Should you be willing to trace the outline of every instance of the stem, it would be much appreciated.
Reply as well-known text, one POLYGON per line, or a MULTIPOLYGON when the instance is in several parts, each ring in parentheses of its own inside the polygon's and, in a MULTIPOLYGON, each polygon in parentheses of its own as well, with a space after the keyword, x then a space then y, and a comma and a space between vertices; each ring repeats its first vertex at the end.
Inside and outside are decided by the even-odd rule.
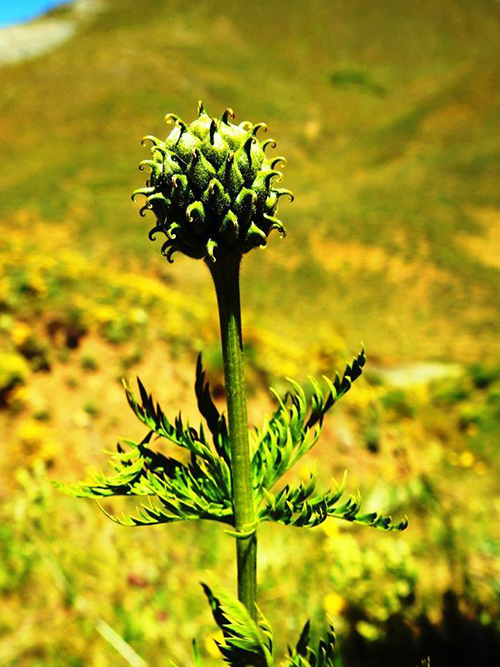
MULTIPOLYGON (((219 310, 225 381, 231 450, 231 470, 233 502, 236 532, 245 532, 254 528, 255 514, 253 491, 251 481, 246 391, 245 384, 240 303, 239 274, 241 255, 229 255, 212 263, 208 262, 215 286, 219 310)), ((236 539, 238 587, 238 598, 247 608, 252 617, 256 619, 256 595, 257 591, 256 574, 257 540, 255 532, 247 539, 240 538, 236 539)))

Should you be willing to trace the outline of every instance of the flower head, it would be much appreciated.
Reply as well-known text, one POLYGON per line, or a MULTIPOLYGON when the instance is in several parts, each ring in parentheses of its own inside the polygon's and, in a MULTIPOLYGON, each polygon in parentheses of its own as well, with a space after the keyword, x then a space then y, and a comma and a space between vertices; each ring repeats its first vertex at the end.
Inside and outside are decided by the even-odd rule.
POLYGON ((189 125, 173 114, 167 114, 166 120, 176 125, 164 142, 153 136, 144 137, 143 142, 150 141, 152 158, 141 162, 140 169, 149 168, 150 174, 146 186, 135 191, 132 196, 143 195, 147 198, 140 215, 150 208, 156 216, 157 224, 148 234, 153 241, 158 232, 166 235, 161 251, 170 262, 174 252, 179 251, 193 258, 215 260, 228 254, 243 254, 256 247, 266 245, 268 236, 274 228, 285 236, 285 228, 276 215, 279 198, 286 194, 293 200, 292 191, 274 187, 275 179, 281 179, 282 173, 276 169, 279 163, 285 164, 285 157, 268 158, 265 152, 268 145, 277 146, 272 138, 260 143, 257 137, 259 129, 268 130, 264 123, 252 124, 246 121, 236 125, 230 121, 235 118, 231 109, 226 109, 219 120, 209 117, 200 101, 198 117, 189 125))

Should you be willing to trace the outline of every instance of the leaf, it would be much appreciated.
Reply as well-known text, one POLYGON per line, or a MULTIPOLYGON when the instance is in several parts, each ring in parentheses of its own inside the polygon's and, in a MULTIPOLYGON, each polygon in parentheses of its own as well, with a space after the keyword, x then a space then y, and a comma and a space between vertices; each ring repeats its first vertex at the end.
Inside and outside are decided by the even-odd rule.
POLYGON ((316 482, 315 476, 311 474, 309 481, 291 489, 288 484, 276 495, 269 492, 265 493, 266 504, 259 511, 259 517, 261 521, 270 520, 286 525, 302 527, 314 527, 325 521, 328 517, 332 517, 388 531, 401 531, 406 529, 408 522, 406 517, 398 523, 393 523, 390 516, 384 516, 374 512, 365 514, 361 514, 361 498, 352 496, 339 505, 343 495, 345 486, 345 474, 341 485, 322 494, 313 495, 315 490, 316 482))
POLYGON ((335 636, 333 626, 330 624, 324 637, 319 642, 316 651, 310 645, 310 622, 308 621, 305 625, 295 649, 289 647, 287 659, 290 665, 294 667, 333 667, 335 643, 335 636))
POLYGON ((200 414, 204 417, 213 436, 214 445, 218 453, 229 463, 230 459, 230 454, 229 439, 226 421, 224 415, 220 414, 212 399, 209 383, 206 379, 206 373, 203 368, 202 363, 202 356, 200 352, 197 359, 195 389, 200 414))
POLYGON ((222 631, 225 643, 216 642, 225 661, 233 667, 272 667, 274 663, 272 631, 261 612, 258 613, 259 620, 258 624, 252 619, 248 611, 241 602, 220 591, 213 592, 207 585, 202 584, 203 589, 209 601, 215 621, 222 631))
POLYGON ((312 448, 319 438, 324 416, 350 388, 355 380, 361 375, 365 360, 364 350, 362 350, 352 363, 347 365, 342 378, 337 375, 333 381, 325 377, 326 391, 315 379, 311 379, 313 391, 309 403, 303 388, 293 380, 288 380, 293 388, 281 398, 275 394, 279 405, 273 416, 261 430, 257 430, 254 435, 255 445, 252 460, 253 484, 261 501, 264 488, 270 490, 279 479, 305 454, 312 448))
POLYGON ((350 390, 353 382, 361 376, 366 359, 363 348, 351 364, 346 367, 341 381, 337 374, 333 382, 324 375, 324 379, 328 385, 329 391, 324 401, 320 390, 315 392, 316 401, 314 401, 314 407, 305 428, 310 428, 319 422, 321 423, 325 415, 335 404, 339 400, 350 390))
POLYGON ((181 447, 185 448, 196 453, 200 453, 207 444, 204 440, 201 433, 199 435, 195 430, 184 424, 180 413, 173 423, 167 418, 159 404, 154 401, 152 395, 147 392, 144 386, 138 377, 137 382, 139 390, 140 402, 135 396, 132 388, 128 383, 124 382, 124 386, 128 402, 133 411, 141 422, 145 424, 151 431, 181 447))
POLYGON ((296 648, 296 653, 302 656, 306 656, 307 654, 308 645, 310 640, 310 621, 308 620, 305 624, 298 642, 296 648))
POLYGON ((100 506, 103 512, 116 523, 127 526, 141 526, 185 520, 209 519, 234 525, 229 470, 223 460, 215 455, 205 446, 198 455, 193 453, 187 464, 151 449, 149 444, 154 432, 150 431, 140 444, 128 440, 118 444, 117 453, 113 455, 111 460, 115 473, 108 476, 101 474, 94 475, 94 483, 67 485, 56 484, 57 489, 74 496, 98 499, 114 496, 146 496, 155 497, 155 502, 140 505, 135 515, 115 516, 100 506), (125 443, 129 449, 124 449, 125 443))
POLYGON ((204 667, 203 664, 197 645, 196 640, 193 640, 193 651, 194 663, 194 667, 204 667))

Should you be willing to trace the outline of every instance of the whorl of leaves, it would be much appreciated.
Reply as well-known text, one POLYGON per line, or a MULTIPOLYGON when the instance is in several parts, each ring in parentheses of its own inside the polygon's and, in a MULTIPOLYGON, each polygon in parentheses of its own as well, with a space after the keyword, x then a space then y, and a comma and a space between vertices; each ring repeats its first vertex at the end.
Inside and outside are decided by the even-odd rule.
MULTIPOLYGON (((136 416, 149 429, 146 437, 139 443, 121 439, 116 453, 111 456, 114 475, 95 474, 91 483, 74 485, 57 485, 61 490, 76 496, 100 499, 112 496, 147 496, 150 501, 139 506, 136 514, 117 517, 104 512, 118 523, 129 526, 142 526, 184 520, 208 519, 234 526, 230 471, 231 453, 227 422, 215 404, 199 356, 196 371, 195 390, 199 410, 208 427, 211 437, 207 437, 203 424, 197 429, 184 422, 180 413, 172 422, 138 379, 139 399, 135 396, 130 386, 125 384, 127 399, 136 416), (187 460, 180 460, 151 449, 152 437, 166 440, 187 452, 187 460)), ((309 401, 302 386, 290 380, 291 388, 282 399, 277 396, 278 408, 262 429, 253 432, 252 477, 258 520, 302 527, 313 527, 332 517, 387 530, 403 530, 407 524, 406 519, 393 525, 390 518, 376 513, 362 514, 360 497, 352 497, 342 500, 345 483, 321 494, 316 493, 316 480, 314 476, 294 488, 287 485, 275 494, 272 490, 275 484, 316 442, 320 434, 324 416, 347 391, 361 374, 365 359, 363 350, 346 368, 342 377, 336 375, 333 381, 325 377, 326 391, 316 380, 311 380, 313 390, 309 401)))

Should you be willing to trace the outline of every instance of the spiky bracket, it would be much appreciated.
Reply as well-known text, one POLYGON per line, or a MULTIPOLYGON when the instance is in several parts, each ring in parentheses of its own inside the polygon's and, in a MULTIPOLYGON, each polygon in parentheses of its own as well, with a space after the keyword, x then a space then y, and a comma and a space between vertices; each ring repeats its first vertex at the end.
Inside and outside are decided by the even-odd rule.
MULTIPOLYGON (((110 460, 116 473, 109 476, 96 474, 91 483, 68 485, 57 484, 58 488, 72 495, 100 500, 112 496, 144 496, 149 501, 141 504, 136 515, 114 516, 103 510, 114 521, 127 526, 153 525, 183 520, 208 519, 235 527, 231 489, 231 453, 226 420, 213 401, 200 356, 197 363, 195 389, 199 410, 207 425, 210 437, 201 423, 197 429, 186 423, 179 414, 172 423, 138 379, 139 399, 135 396, 130 385, 125 385, 128 401, 137 418, 149 429, 146 437, 139 443, 122 439, 110 460), (168 441, 185 450, 189 455, 186 463, 151 448, 152 437, 168 441)), ((342 378, 337 374, 333 380, 324 377, 326 389, 312 379, 312 394, 309 401, 303 388, 292 380, 290 389, 282 399, 278 397, 278 408, 262 428, 251 433, 252 456, 251 461, 252 480, 258 521, 271 521, 299 527, 314 527, 331 517, 387 530, 404 530, 408 524, 406 518, 394 524, 390 517, 372 513, 361 513, 361 498, 352 496, 343 501, 345 482, 323 493, 316 493, 316 476, 294 487, 287 485, 277 492, 272 492, 276 484, 314 445, 320 436, 324 416, 349 389, 362 372, 366 357, 363 351, 346 367, 342 378)), ((249 535, 228 531, 236 537, 245 537, 249 535)))
POLYGON ((226 109, 220 119, 211 118, 200 101, 198 118, 188 125, 174 114, 167 114, 166 121, 174 123, 175 127, 164 141, 149 134, 142 142, 150 141, 152 158, 141 161, 140 169, 150 169, 150 175, 145 187, 137 189, 132 196, 144 195, 146 201, 140 212, 152 211, 158 222, 148 235, 152 241, 158 232, 166 235, 161 251, 170 262, 175 251, 193 258, 214 260, 227 254, 243 254, 256 247, 266 245, 269 234, 274 228, 285 236, 285 228, 276 215, 279 198, 287 194, 293 201, 292 191, 274 187, 273 180, 282 177, 282 172, 275 168, 279 163, 286 164, 285 158, 280 156, 269 159, 265 153, 267 146, 277 146, 273 139, 258 141, 257 134, 259 129, 267 130, 265 123, 252 124, 246 120, 238 125, 231 123, 234 114, 231 109, 226 109))

